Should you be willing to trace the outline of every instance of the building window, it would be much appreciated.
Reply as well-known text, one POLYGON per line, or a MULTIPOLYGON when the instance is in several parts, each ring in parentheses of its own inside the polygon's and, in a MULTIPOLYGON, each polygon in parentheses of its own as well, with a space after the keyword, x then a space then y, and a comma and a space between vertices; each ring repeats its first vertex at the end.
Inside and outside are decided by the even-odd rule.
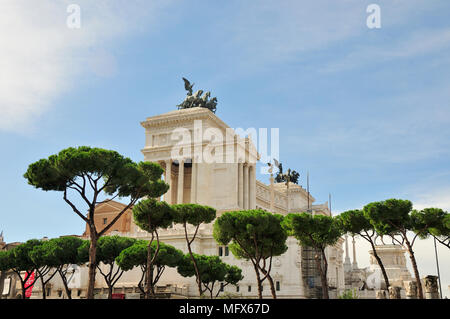
POLYGON ((222 282, 220 285, 220 291, 223 292, 224 290, 224 285, 222 282))
POLYGON ((106 225, 107 223, 107 218, 103 218, 103 224, 106 225))
POLYGON ((80 289, 78 289, 77 294, 78 298, 81 294, 82 290, 80 289))
POLYGON ((62 290, 58 290, 58 297, 62 297, 62 290))
POLYGON ((228 256, 229 254, 229 249, 227 245, 225 248, 225 256, 228 256))
POLYGON ((279 291, 280 291, 280 281, 276 281, 276 290, 279 291))
POLYGON ((236 288, 236 292, 239 292, 240 287, 237 285, 236 288))
POLYGON ((251 292, 251 285, 249 285, 248 288, 248 292, 251 292))
POLYGON ((47 288, 46 296, 50 296, 51 292, 51 288, 49 288, 51 287, 47 288))
POLYGON ((218 255, 221 256, 223 255, 223 247, 219 246, 218 251, 218 255))

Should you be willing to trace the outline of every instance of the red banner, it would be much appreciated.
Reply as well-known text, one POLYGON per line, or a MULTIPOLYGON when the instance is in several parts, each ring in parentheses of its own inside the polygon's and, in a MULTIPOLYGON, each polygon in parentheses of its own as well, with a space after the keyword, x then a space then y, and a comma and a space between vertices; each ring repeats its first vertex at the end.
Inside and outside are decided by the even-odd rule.
MULTIPOLYGON (((25 297, 28 298, 31 296, 34 283, 35 273, 36 272, 32 272, 29 276, 26 282, 25 283, 25 287, 29 287, 25 289, 25 297)), ((29 273, 27 272, 26 272, 25 276, 29 273)))
POLYGON ((113 293, 112 295, 112 299, 125 299, 125 294, 121 293, 113 293))

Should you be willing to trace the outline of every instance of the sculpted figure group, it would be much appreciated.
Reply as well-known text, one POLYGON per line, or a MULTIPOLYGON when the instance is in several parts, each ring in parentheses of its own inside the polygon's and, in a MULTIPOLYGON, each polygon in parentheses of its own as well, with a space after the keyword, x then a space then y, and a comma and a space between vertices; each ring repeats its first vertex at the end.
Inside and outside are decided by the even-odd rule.
POLYGON ((199 90, 193 93, 193 89, 194 83, 192 85, 186 78, 182 77, 185 84, 185 88, 187 92, 187 95, 185 99, 181 104, 177 105, 178 109, 184 109, 196 107, 202 107, 207 108, 214 113, 216 112, 217 99, 216 97, 210 98, 211 93, 209 91, 203 94, 204 90, 199 90))

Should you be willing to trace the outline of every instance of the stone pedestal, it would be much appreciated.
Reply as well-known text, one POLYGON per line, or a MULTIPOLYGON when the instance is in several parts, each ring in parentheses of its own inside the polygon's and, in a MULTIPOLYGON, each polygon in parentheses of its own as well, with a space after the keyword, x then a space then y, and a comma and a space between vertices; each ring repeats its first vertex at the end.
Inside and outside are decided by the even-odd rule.
POLYGON ((401 299, 400 294, 400 287, 396 286, 391 286, 388 288, 389 294, 389 299, 401 299))
MULTIPOLYGON (((405 250, 402 246, 398 245, 377 245, 376 250, 378 255, 382 261, 389 279, 390 285, 402 287, 404 281, 408 281, 412 280, 411 274, 407 268, 407 265, 405 255, 405 250)), ((378 272, 380 281, 379 285, 376 286, 375 289, 379 289, 383 287, 384 283, 384 277, 382 276, 381 269, 378 264, 373 254, 372 250, 369 251, 370 257, 370 266, 371 270, 378 272)))
POLYGON ((406 299, 417 299, 417 285, 415 281, 405 281, 404 284, 404 286, 406 294, 406 299))
POLYGON ((438 285, 437 280, 438 278, 439 277, 430 275, 425 277, 425 295, 426 299, 439 299, 438 285))
POLYGON ((386 291, 384 290, 377 290, 376 293, 376 299, 386 299, 386 291))

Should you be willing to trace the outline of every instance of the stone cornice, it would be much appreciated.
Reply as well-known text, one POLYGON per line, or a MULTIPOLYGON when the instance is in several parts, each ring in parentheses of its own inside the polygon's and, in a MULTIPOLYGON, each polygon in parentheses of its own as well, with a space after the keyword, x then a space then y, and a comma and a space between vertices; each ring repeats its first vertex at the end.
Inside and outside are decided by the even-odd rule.
POLYGON ((208 109, 199 107, 195 107, 195 108, 176 110, 170 112, 155 116, 146 118, 146 121, 141 122, 141 125, 145 128, 171 125, 184 123, 193 121, 194 120, 210 120, 215 123, 219 127, 225 129, 230 127, 227 125, 208 109))
MULTIPOLYGON (((250 162, 255 163, 260 157, 254 145, 248 137, 241 140, 241 142, 233 140, 233 141, 228 140, 228 136, 240 136, 236 132, 209 110, 205 108, 197 107, 188 109, 176 110, 163 114, 147 118, 146 121, 141 122, 141 125, 147 130, 147 134, 153 135, 152 131, 157 131, 155 134, 161 133, 170 134, 170 132, 177 128, 185 128, 192 132, 194 128, 192 123, 196 120, 201 120, 214 124, 212 125, 201 125, 205 128, 214 127, 224 131, 227 136, 225 136, 223 141, 219 144, 203 141, 199 143, 192 142, 186 145, 177 144, 178 147, 199 145, 206 146, 213 146, 222 144, 225 148, 229 145, 235 145, 241 149, 250 156, 250 162)), ((165 151, 163 146, 147 146, 140 151, 145 154, 154 151, 165 151)), ((169 148, 173 145, 167 145, 169 148)))

